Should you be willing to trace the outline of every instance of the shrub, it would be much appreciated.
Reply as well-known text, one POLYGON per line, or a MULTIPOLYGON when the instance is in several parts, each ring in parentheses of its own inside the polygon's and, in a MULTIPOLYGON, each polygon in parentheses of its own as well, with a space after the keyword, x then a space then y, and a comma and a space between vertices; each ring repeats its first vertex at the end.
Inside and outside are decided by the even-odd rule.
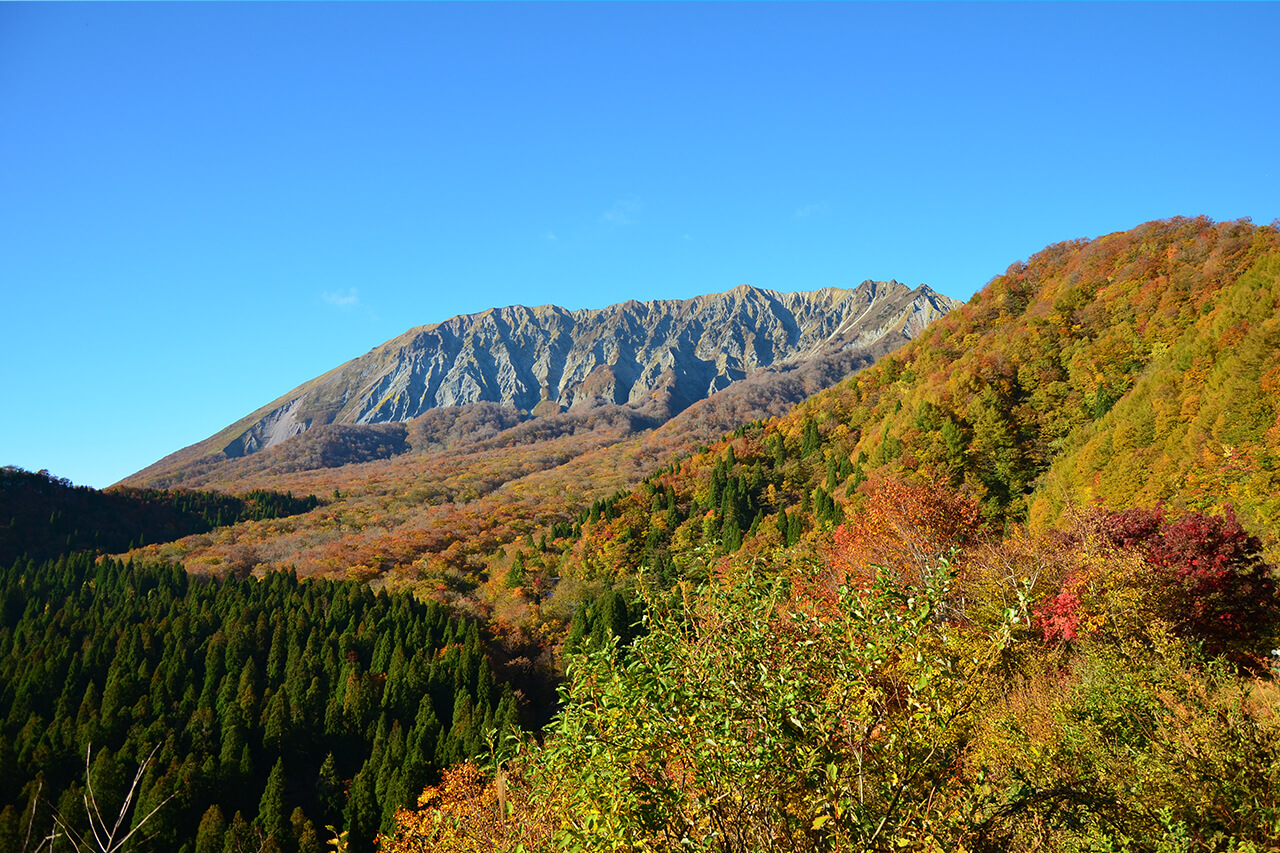
POLYGON ((1207 656, 1222 655, 1245 668, 1258 668, 1276 642, 1280 610, 1275 569, 1263 559, 1261 541, 1243 530, 1229 506, 1222 516, 1192 512, 1170 522, 1162 507, 1133 509, 1096 515, 1083 526, 1079 562, 1063 583, 1061 591, 1047 601, 1038 613, 1046 640, 1074 640, 1081 633, 1131 620, 1136 616, 1165 623, 1179 637, 1201 644, 1207 656))

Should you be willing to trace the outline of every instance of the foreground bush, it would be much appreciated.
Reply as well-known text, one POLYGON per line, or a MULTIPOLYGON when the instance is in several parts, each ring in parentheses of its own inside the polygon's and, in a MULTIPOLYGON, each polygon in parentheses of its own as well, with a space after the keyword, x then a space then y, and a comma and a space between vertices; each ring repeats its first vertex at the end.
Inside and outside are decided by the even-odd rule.
POLYGON ((1177 636, 1202 647, 1207 657, 1223 656, 1241 668, 1257 672, 1267 667, 1269 654, 1280 642, 1280 600, 1274 568, 1263 559, 1261 541, 1243 529, 1229 507, 1222 517, 1192 512, 1172 521, 1158 508, 1095 513, 1076 524, 1074 566, 1063 582, 1061 591, 1046 602, 1040 613, 1045 640, 1069 640, 1100 631, 1125 634, 1158 623, 1177 636))

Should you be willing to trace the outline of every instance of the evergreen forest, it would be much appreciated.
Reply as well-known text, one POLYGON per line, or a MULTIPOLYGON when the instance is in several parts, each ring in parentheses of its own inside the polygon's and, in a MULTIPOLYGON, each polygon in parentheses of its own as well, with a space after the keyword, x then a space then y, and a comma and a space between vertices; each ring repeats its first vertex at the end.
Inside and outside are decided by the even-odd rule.
POLYGON ((314 495, 298 499, 291 494, 255 488, 240 496, 211 491, 143 489, 120 487, 105 491, 75 486, 46 472, 30 472, 11 466, 0 467, 0 563, 7 564, 21 556, 41 560, 82 549, 116 554, 155 542, 166 542, 244 521, 272 519, 308 512, 320 504, 314 495))
POLYGON ((16 560, 0 581, 0 849, 20 851, 29 824, 45 833, 56 814, 65 831, 90 836, 84 801, 86 774, 101 807, 114 818, 135 769, 145 766, 130 819, 140 819, 164 803, 144 827, 145 849, 203 851, 263 849, 318 851, 324 849, 325 826, 342 827, 352 851, 367 850, 395 811, 446 767, 481 752, 484 731, 518 726, 515 698, 494 684, 476 624, 403 594, 390 595, 351 581, 299 580, 291 573, 275 572, 260 580, 194 580, 179 566, 144 566, 81 553, 41 563, 16 560))

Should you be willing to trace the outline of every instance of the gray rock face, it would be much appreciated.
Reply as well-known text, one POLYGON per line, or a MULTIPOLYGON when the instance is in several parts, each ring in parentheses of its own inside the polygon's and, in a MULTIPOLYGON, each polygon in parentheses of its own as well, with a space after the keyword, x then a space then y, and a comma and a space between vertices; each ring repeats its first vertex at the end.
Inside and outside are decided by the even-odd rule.
POLYGON ((897 282, 865 282, 853 289, 826 288, 812 292, 782 293, 741 286, 728 292, 682 301, 627 302, 596 310, 569 311, 555 306, 499 308, 419 327, 302 386, 253 415, 222 450, 230 457, 266 449, 319 424, 365 424, 405 421, 437 407, 489 401, 539 413, 612 403, 634 406, 666 418, 759 369, 801 361, 835 349, 886 349, 915 336, 931 321, 960 304, 924 286, 912 290, 897 282))

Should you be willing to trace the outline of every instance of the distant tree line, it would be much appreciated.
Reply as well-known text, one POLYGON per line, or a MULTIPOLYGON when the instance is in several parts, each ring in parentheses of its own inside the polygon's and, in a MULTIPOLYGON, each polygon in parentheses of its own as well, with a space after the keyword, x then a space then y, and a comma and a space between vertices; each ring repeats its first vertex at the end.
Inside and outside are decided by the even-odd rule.
POLYGON ((42 561, 77 550, 118 553, 148 544, 168 541, 245 521, 275 518, 311 511, 320 504, 314 495, 296 499, 292 494, 257 489, 238 496, 209 491, 118 488, 102 491, 72 484, 69 480, 49 475, 47 471, 31 472, 8 466, 0 468, 0 564, 6 565, 23 556, 42 561))

